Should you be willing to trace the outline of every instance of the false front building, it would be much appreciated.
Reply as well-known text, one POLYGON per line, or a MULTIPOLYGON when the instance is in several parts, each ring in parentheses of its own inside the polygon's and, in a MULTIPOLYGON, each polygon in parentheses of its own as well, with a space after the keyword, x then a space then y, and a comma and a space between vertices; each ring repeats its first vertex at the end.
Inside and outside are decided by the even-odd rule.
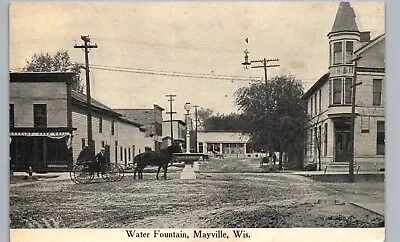
POLYGON ((352 88, 354 77, 356 82, 355 109, 354 146, 354 164, 362 170, 377 170, 384 168, 385 154, 385 61, 385 34, 380 35, 371 40, 369 32, 360 32, 355 21, 355 14, 349 2, 341 2, 332 28, 328 35, 329 43, 329 71, 325 74, 304 94, 303 99, 308 101, 308 112, 311 118, 306 128, 305 155, 305 162, 311 163, 322 163, 322 167, 333 162, 347 164, 352 158, 351 148, 352 142, 351 138, 352 88))
MULTIPOLYGON (((71 80, 74 73, 59 72, 55 73, 26 72, 24 73, 10 73, 10 103, 9 107, 10 135, 10 169, 17 171, 27 171, 30 166, 35 171, 68 171, 76 161, 78 155, 82 148, 88 144, 87 135, 87 113, 86 96, 71 89, 71 80)), ((121 163, 132 163, 134 155, 145 151, 146 147, 152 145, 152 139, 145 136, 146 131, 140 123, 133 121, 98 101, 92 98, 92 130, 95 152, 99 152, 101 147, 105 148, 110 162, 121 163)))

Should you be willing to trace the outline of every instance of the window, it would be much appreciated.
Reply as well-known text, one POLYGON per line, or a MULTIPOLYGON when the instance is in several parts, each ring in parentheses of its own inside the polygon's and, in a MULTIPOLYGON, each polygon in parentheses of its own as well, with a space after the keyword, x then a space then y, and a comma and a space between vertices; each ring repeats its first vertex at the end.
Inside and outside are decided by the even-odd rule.
POLYGON ((319 90, 319 111, 321 114, 322 110, 322 90, 319 90))
POLYGON ((10 127, 14 127, 14 104, 10 104, 9 107, 9 121, 10 127))
POLYGON ((313 115, 313 97, 311 97, 310 104, 310 115, 313 115))
POLYGON ((333 104, 332 103, 332 80, 330 80, 329 83, 329 105, 333 104))
POLYGON ((382 80, 378 79, 373 79, 373 105, 381 105, 382 103, 382 80))
POLYGON ((345 81, 345 98, 344 103, 347 104, 351 104, 352 102, 352 78, 346 78, 345 81))
POLYGON ((134 144, 132 147, 132 161, 134 159, 136 152, 136 148, 134 144))
POLYGON ((85 138, 82 138, 81 142, 83 143, 81 145, 82 149, 86 146, 85 138))
POLYGON ((307 154, 308 150, 308 134, 307 130, 305 130, 305 134, 304 138, 305 136, 304 143, 304 152, 305 156, 309 155, 307 154))
POLYGON ((320 124, 318 127, 318 149, 319 155, 321 154, 322 144, 322 127, 320 124))
POLYGON ((105 148, 105 142, 103 141, 101 141, 101 147, 104 148, 105 148))
POLYGON ((351 63, 352 59, 353 49, 353 42, 351 41, 346 41, 346 46, 345 59, 346 63, 351 63))
POLYGON ((342 43, 340 42, 334 43, 334 50, 333 48, 334 53, 333 60, 333 64, 342 64, 343 62, 343 56, 342 43))
POLYGON ((342 80, 340 79, 333 79, 333 104, 341 104, 342 96, 342 80))
POLYGON ((103 131, 103 120, 101 116, 99 118, 99 133, 102 133, 103 131))
POLYGON ((315 93, 314 98, 314 108, 315 114, 318 114, 317 107, 317 93, 315 93))
POLYGON ((112 120, 111 127, 111 135, 114 135, 115 133, 115 122, 116 121, 112 120))
POLYGON ((199 151, 197 152, 202 153, 203 153, 203 142, 200 142, 198 143, 199 147, 199 151))
POLYGON ((131 148, 128 148, 128 160, 131 161, 131 148))
POLYGON ((115 141, 115 149, 114 147, 115 154, 114 155, 115 161, 117 164, 118 156, 118 141, 115 141))
POLYGON ((33 105, 34 111, 34 127, 47 127, 47 105, 45 104, 35 104, 33 105))
POLYGON ((120 160, 123 161, 123 147, 120 147, 120 160))
POLYGON ((377 121, 377 155, 384 155, 385 153, 385 122, 383 121, 377 121))
POLYGON ((327 149, 328 145, 327 147, 328 135, 328 123, 325 123, 324 126, 324 155, 326 158, 327 154, 327 149))

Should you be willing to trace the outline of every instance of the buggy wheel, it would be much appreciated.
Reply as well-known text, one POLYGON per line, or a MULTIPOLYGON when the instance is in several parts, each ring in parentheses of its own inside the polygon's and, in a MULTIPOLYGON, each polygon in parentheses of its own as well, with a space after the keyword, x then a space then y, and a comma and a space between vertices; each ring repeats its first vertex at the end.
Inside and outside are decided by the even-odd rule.
POLYGON ((121 170, 119 166, 113 163, 109 163, 104 165, 101 173, 104 180, 112 182, 119 181, 121 174, 121 170))
POLYGON ((115 164, 118 166, 119 170, 119 175, 120 173, 118 180, 116 181, 121 181, 124 177, 124 172, 125 174, 123 166, 119 164, 115 164))
POLYGON ((94 172, 92 171, 90 171, 89 167, 86 165, 76 165, 73 169, 72 174, 73 172, 73 179, 71 176, 72 181, 73 181, 78 184, 78 183, 82 183, 84 184, 89 183, 93 180, 94 176, 94 172))

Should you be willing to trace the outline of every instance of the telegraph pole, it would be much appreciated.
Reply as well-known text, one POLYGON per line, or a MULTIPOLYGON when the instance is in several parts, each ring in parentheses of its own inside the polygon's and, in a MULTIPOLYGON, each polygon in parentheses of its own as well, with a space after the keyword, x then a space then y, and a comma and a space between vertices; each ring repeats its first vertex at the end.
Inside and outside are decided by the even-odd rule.
POLYGON ((89 35, 81 35, 81 39, 83 40, 84 44, 85 45, 77 45, 75 44, 74 48, 80 48, 84 50, 85 54, 85 67, 82 67, 85 69, 86 75, 86 85, 87 107, 87 131, 88 145, 91 151, 94 153, 94 147, 92 135, 92 115, 91 98, 90 87, 89 64, 89 60, 88 53, 89 55, 89 50, 93 48, 98 48, 97 44, 93 45, 90 45, 90 40, 89 35))
POLYGON ((271 149, 270 143, 271 139, 271 134, 269 122, 269 105, 268 86, 267 69, 271 67, 278 67, 281 65, 277 64, 267 64, 270 62, 276 62, 280 60, 278 59, 267 59, 265 58, 262 60, 249 61, 248 58, 249 51, 247 49, 243 52, 245 53, 245 60, 242 64, 245 66, 246 70, 250 64, 255 63, 260 63, 263 65, 255 66, 251 66, 251 68, 262 68, 264 69, 265 79, 266 107, 267 107, 266 113, 266 117, 267 137, 267 151, 265 152, 269 152, 269 149, 271 149))
POLYGON ((197 108, 199 107, 198 105, 194 105, 195 113, 195 153, 198 153, 197 147, 198 143, 197 137, 198 131, 198 123, 197 125, 198 120, 197 113, 197 108))
POLYGON ((165 96, 170 98, 168 100, 170 103, 170 112, 165 112, 168 114, 170 114, 170 132, 171 138, 171 142, 172 144, 174 140, 173 133, 173 114, 176 114, 176 112, 173 112, 173 108, 172 104, 175 99, 172 98, 177 96, 173 94, 169 94, 165 96))
POLYGON ((349 172, 350 182, 354 182, 354 169, 355 149, 355 121, 356 115, 355 111, 356 103, 356 86, 362 84, 361 82, 357 83, 357 61, 362 57, 360 56, 359 56, 352 60, 354 63, 354 73, 352 83, 352 100, 351 105, 352 103, 351 110, 351 125, 350 140, 351 158, 349 162, 349 172))

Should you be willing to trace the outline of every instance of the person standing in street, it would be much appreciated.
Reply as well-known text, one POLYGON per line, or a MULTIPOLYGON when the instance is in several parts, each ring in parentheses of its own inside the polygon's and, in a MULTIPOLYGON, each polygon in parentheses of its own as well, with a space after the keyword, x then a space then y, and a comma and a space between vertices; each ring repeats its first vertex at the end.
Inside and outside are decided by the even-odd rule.
POLYGON ((96 154, 95 159, 95 165, 96 163, 95 167, 97 172, 97 177, 99 177, 99 173, 101 169, 105 163, 106 162, 105 157, 105 149, 106 148, 102 147, 99 153, 96 154))

